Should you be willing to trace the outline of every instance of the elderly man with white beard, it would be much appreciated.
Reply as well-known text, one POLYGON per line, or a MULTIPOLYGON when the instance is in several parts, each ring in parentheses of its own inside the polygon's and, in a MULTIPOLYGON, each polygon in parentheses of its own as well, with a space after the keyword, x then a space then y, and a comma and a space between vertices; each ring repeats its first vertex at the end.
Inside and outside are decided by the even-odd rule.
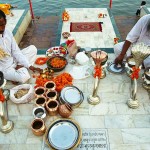
POLYGON ((0 71, 2 71, 4 75, 4 78, 13 82, 14 83, 25 83, 29 78, 30 80, 30 75, 28 71, 28 69, 32 70, 33 72, 36 71, 41 72, 42 70, 42 69, 34 67, 33 65, 36 58, 37 50, 37 48, 36 47, 32 45, 22 50, 20 50, 11 32, 5 28, 7 20, 6 21, 6 16, 3 11, 0 10, 0 71))
MULTIPOLYGON (((137 43, 141 43, 141 42, 145 44, 146 45, 150 46, 150 14, 149 14, 147 15, 146 15, 140 18, 138 21, 131 30, 128 34, 125 41, 119 43, 114 46, 114 51, 116 58, 114 62, 116 63, 114 64, 122 64, 123 60, 127 58, 127 57, 131 55, 131 48, 130 50, 131 45, 137 43)), ((148 56, 143 62, 145 68, 150 67, 150 56, 148 56)))

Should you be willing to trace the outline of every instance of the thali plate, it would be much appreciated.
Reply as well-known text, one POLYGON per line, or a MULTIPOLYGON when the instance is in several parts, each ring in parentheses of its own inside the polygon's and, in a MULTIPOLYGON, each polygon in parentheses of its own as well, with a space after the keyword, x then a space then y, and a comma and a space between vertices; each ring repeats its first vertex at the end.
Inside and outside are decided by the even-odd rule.
POLYGON ((83 102, 84 98, 82 91, 80 91, 77 87, 73 86, 67 86, 63 88, 60 95, 62 101, 68 103, 73 107, 77 107, 83 102))
POLYGON ((66 56, 67 52, 67 50, 62 46, 57 46, 49 48, 46 52, 46 55, 50 57, 55 56, 64 56, 62 57, 66 56))
POLYGON ((46 141, 49 146, 55 149, 62 150, 66 150, 71 149, 75 147, 80 143, 81 137, 81 130, 79 126, 74 120, 68 119, 58 119, 51 124, 46 133, 46 141))
POLYGON ((118 66, 114 63, 113 62, 109 62, 107 66, 107 70, 113 73, 117 74, 121 74, 125 72, 125 65, 123 62, 122 66, 118 66))

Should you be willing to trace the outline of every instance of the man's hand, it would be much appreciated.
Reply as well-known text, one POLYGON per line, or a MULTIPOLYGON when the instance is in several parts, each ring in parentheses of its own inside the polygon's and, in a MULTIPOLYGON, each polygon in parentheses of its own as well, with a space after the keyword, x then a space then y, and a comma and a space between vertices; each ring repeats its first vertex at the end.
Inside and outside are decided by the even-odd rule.
POLYGON ((38 72, 42 72, 43 70, 44 69, 33 67, 35 66, 31 66, 28 68, 34 72, 37 71, 38 72))
POLYGON ((121 64, 122 64, 124 57, 125 56, 120 54, 115 60, 114 62, 116 65, 121 64))
POLYGON ((22 65, 17 65, 15 69, 17 70, 23 67, 22 65))

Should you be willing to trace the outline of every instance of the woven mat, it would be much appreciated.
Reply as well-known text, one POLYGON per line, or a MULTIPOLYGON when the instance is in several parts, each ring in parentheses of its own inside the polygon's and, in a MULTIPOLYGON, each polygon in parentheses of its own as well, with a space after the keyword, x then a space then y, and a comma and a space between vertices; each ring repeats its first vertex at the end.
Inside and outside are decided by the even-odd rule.
POLYGON ((70 32, 102 32, 102 29, 101 22, 71 22, 70 25, 70 32))

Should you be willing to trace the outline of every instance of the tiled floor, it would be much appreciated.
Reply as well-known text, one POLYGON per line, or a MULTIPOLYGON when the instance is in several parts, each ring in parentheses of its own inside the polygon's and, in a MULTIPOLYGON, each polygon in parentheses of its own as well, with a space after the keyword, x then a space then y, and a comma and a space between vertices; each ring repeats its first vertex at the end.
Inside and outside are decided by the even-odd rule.
MULTIPOLYGON (((135 109, 129 108, 126 103, 130 96, 129 89, 130 85, 130 81, 129 77, 125 74, 120 75, 116 75, 111 73, 106 70, 106 78, 102 79, 98 90, 98 94, 101 99, 101 103, 97 105, 93 106, 88 104, 87 100, 87 96, 92 92, 94 79, 92 75, 90 77, 80 80, 74 80, 73 84, 83 91, 85 97, 83 103, 77 108, 75 108, 71 117, 77 121, 83 130, 95 129, 100 130, 107 130, 108 146, 104 149, 111 150, 149 150, 150 146, 150 93, 142 87, 141 71, 140 78, 138 81, 138 88, 137 97, 140 103, 139 108, 135 109)), ((32 111, 35 106, 35 102, 34 100, 26 104, 15 104, 11 101, 8 101, 8 111, 10 119, 14 121, 15 125, 13 131, 7 134, 0 133, 0 150, 48 150, 48 147, 43 144, 43 137, 38 137, 33 135, 30 128, 31 121, 33 120, 32 111)), ((40 49, 45 49, 51 46, 55 46, 55 43, 60 39, 56 39, 57 27, 59 21, 59 17, 48 17, 44 18, 41 18, 34 23, 36 24, 31 24, 27 31, 25 36, 20 44, 21 47, 25 47, 30 44, 34 44, 40 49)), ((135 22, 135 17, 121 17, 117 16, 116 19, 119 26, 119 30, 124 40, 127 33, 135 22), (125 31, 123 27, 127 27, 125 31), (134 21, 130 21, 133 19, 134 18, 134 21)), ((47 128, 49 124, 58 117, 60 117, 59 115, 54 117, 50 116, 47 116, 46 124, 47 128)), ((75 66, 68 64, 64 71, 69 72, 75 66)), ((114 54, 108 54, 108 62, 109 62, 114 60, 114 54)), ((34 80, 32 78, 31 83, 34 84, 34 80)), ((6 86, 10 87, 13 86, 9 84, 6 86)), ((98 148, 93 150, 99 150, 98 148)), ((85 150, 85 148, 81 149, 85 150)))

